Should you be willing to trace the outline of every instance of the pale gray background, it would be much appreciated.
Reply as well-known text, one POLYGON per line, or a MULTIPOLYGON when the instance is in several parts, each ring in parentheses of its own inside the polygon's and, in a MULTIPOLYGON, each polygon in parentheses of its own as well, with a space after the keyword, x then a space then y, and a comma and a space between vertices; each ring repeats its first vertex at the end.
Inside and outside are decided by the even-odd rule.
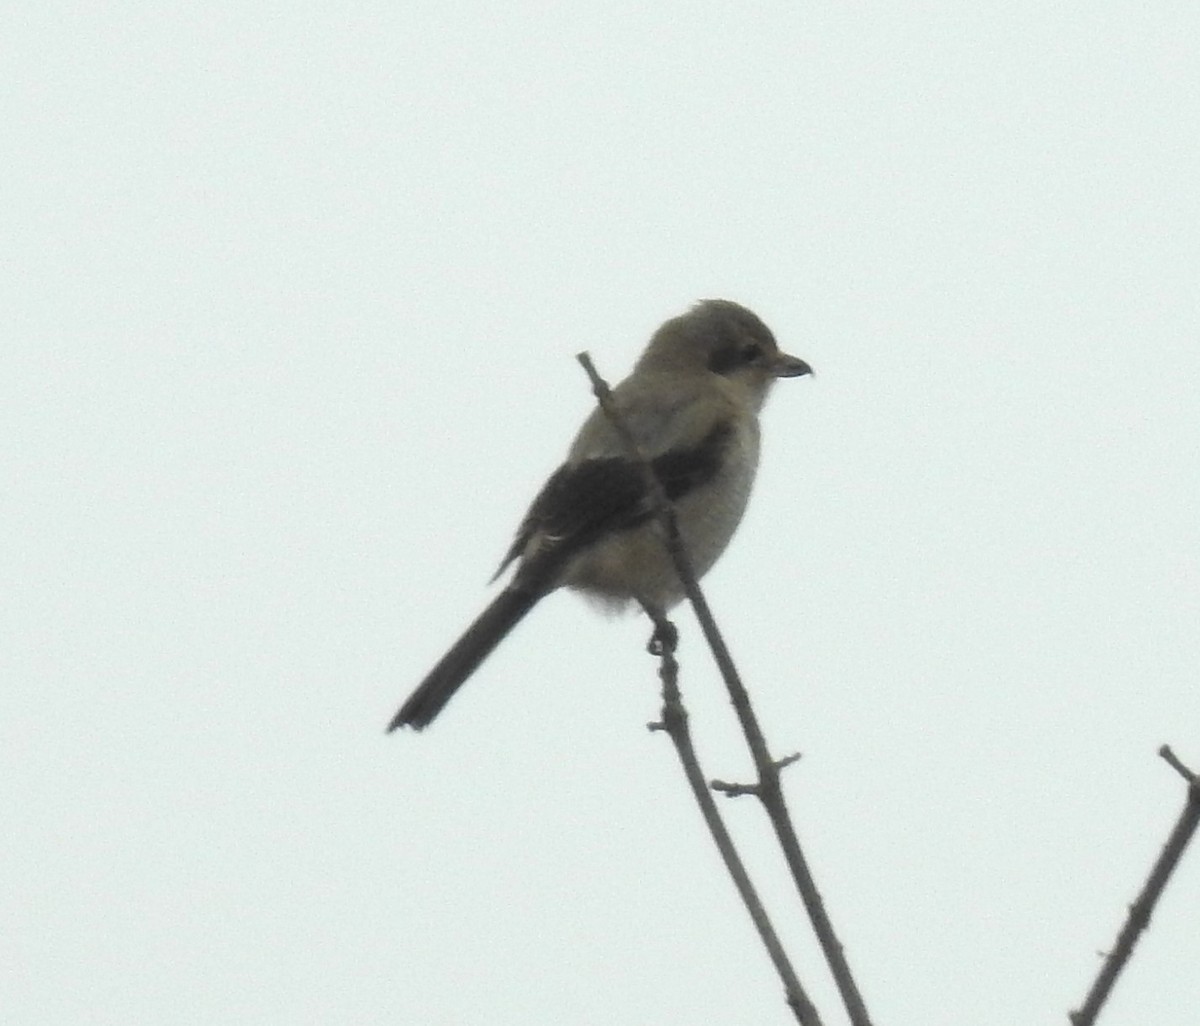
MULTIPOLYGON (((781 385, 766 412, 763 472, 742 534, 706 583, 777 749, 804 751, 786 786, 819 879, 879 1024, 1065 1023, 1182 804, 1183 785, 1153 754, 1164 740, 1200 764, 1200 143, 1200 17, 1193 3, 941 3, 37 4, 4 15, 2 257, 3 618, 0 651, 0 1009, 15 1024, 785 1024, 778 986, 705 836, 665 740, 643 730, 658 708, 642 622, 599 619, 570 596, 547 601, 428 734, 384 737, 382 727, 434 658, 486 600, 485 583, 527 501, 592 403, 573 353, 587 347, 610 378, 623 375, 656 323, 708 295, 747 302, 819 376, 781 385)), ((1200 852, 1190 853, 1104 1022, 1194 1026, 1200 1007, 1200 852)), ((756 807, 725 805, 829 1023, 842 1021, 756 807)), ((685 684, 710 774, 738 778, 746 769, 712 666, 682 615, 685 684)))

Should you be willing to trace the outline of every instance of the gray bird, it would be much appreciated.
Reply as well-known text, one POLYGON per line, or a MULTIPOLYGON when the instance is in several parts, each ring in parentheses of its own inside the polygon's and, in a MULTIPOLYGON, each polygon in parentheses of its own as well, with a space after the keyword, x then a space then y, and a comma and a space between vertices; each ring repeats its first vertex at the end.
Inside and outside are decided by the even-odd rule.
MULTIPOLYGON (((707 300, 661 325, 630 373, 612 392, 615 404, 673 503, 682 540, 698 578, 709 570, 728 544, 744 512, 758 464, 760 433, 758 415, 775 379, 812 374, 808 363, 781 352, 770 330, 752 311, 727 300, 707 300)), ((657 619, 685 596, 656 524, 642 469, 630 456, 608 417, 596 407, 579 430, 565 460, 544 485, 527 512, 495 577, 516 562, 513 578, 420 683, 390 723, 388 731, 407 725, 419 730, 427 726, 506 635, 544 596, 561 587, 573 588, 613 610, 637 603, 657 619)))

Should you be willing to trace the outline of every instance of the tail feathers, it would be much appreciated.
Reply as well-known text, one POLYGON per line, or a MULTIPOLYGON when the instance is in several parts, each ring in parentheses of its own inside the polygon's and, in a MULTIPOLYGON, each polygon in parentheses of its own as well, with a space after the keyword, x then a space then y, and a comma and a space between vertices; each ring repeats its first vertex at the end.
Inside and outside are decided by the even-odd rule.
POLYGON ((542 596, 541 590, 511 587, 503 591, 479 616, 430 672, 407 700, 387 728, 389 733, 402 726, 410 726, 419 731, 431 723, 458 690, 507 634, 530 610, 542 596))

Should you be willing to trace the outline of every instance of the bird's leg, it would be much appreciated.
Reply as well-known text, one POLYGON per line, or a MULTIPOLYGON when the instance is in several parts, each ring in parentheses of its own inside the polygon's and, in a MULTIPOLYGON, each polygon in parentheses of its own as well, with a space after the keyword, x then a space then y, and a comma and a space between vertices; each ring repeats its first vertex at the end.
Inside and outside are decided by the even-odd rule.
POLYGON ((647 651, 652 655, 658 657, 668 653, 673 653, 677 645, 678 633, 676 628, 661 608, 653 604, 639 600, 644 610, 654 625, 654 629, 647 646, 647 651))

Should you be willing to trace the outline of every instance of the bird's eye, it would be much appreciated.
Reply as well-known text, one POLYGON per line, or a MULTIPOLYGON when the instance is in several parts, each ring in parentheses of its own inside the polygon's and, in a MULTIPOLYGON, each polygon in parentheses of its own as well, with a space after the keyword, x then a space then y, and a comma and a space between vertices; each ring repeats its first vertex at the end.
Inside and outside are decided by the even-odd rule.
POLYGON ((740 354, 744 362, 749 363, 758 359, 763 354, 762 346, 757 343, 748 343, 742 347, 740 354))

